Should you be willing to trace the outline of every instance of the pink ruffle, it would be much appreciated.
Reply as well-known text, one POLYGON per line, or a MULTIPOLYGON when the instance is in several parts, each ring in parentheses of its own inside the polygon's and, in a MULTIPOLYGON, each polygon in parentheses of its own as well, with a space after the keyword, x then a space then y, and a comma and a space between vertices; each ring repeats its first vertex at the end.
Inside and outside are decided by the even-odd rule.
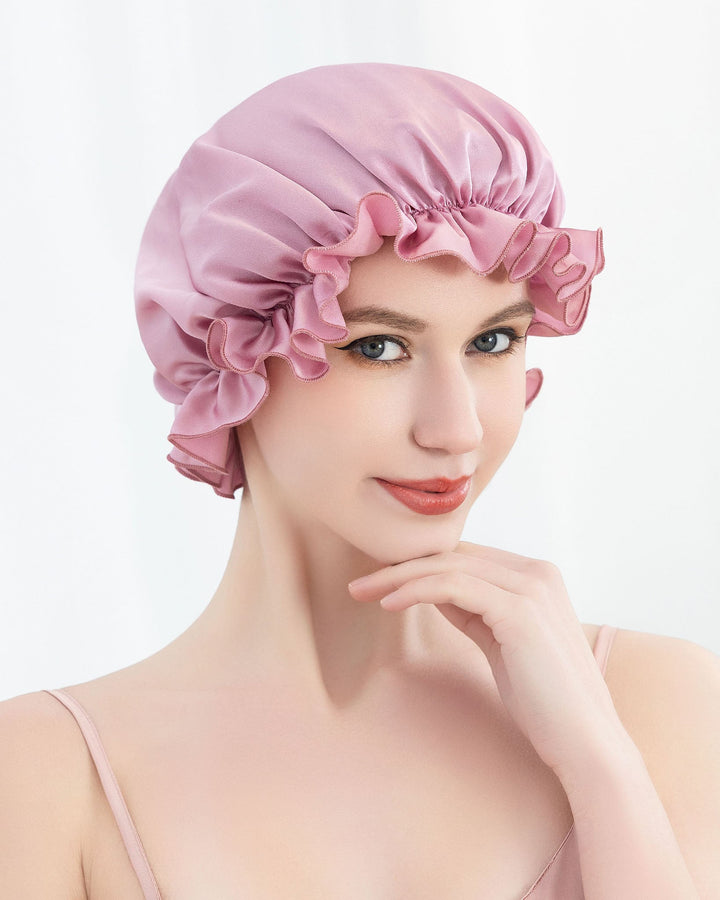
POLYGON ((248 310, 212 320, 207 332, 206 349, 210 370, 194 384, 178 407, 169 439, 174 446, 167 458, 187 477, 210 483, 219 495, 232 498, 236 489, 244 484, 244 472, 234 427, 249 418, 261 404, 270 389, 264 360, 269 356, 280 356, 290 364, 296 377, 307 382, 321 377, 329 369, 323 342, 337 342, 348 334, 340 313, 339 304, 319 304, 315 297, 312 283, 297 286, 294 304, 286 302, 263 316, 248 310), (198 423, 207 430, 197 433, 198 423), (325 315, 325 306, 330 306, 329 314, 325 315))
MULTIPOLYGON (((527 334, 546 336, 566 335, 577 332, 585 320, 593 277, 604 268, 602 232, 549 227, 475 203, 441 205, 420 209, 402 208, 389 193, 371 190, 359 201, 352 230, 343 240, 328 246, 313 246, 304 251, 301 264, 313 277, 311 281, 294 285, 293 299, 284 298, 271 309, 257 311, 233 308, 231 313, 211 320, 206 335, 207 372, 201 377, 187 380, 193 384, 179 403, 169 438, 174 447, 167 458, 188 478, 209 483, 219 495, 232 498, 246 480, 234 427, 252 416, 270 389, 264 360, 271 355, 286 359, 298 379, 309 381, 322 377, 329 368, 323 343, 334 343, 348 336, 337 297, 349 284, 351 259, 376 253, 386 236, 395 236, 394 250, 403 260, 419 260, 446 253, 457 256, 481 276, 504 264, 511 282, 528 280, 529 298, 537 310, 527 334)), ((526 405, 530 404, 542 386, 542 372, 534 368, 528 372, 526 405)), ((177 404, 182 393, 161 376, 155 383, 162 394, 177 404)))
POLYGON ((302 264, 317 276, 331 280, 334 284, 324 283, 320 291, 325 298, 346 289, 349 279, 349 260, 374 253, 382 245, 382 236, 396 236, 393 249, 403 260, 414 261, 446 253, 457 256, 478 274, 487 275, 503 263, 511 283, 530 279, 530 299, 537 309, 528 334, 545 336, 574 334, 582 327, 590 296, 592 279, 604 266, 601 228, 595 231, 548 227, 478 204, 437 206, 405 214, 392 196, 384 192, 370 192, 359 201, 354 230, 343 240, 335 245, 305 250, 302 264))

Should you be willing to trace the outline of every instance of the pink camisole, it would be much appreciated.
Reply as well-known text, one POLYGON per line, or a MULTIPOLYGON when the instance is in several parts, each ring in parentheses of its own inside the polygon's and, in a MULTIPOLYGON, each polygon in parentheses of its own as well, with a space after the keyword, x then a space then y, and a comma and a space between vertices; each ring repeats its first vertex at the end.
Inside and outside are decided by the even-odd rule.
MULTIPOLYGON (((61 689, 46 691, 63 703, 74 717, 83 735, 97 770, 103 788, 120 831, 132 865, 143 891, 144 900, 162 900, 159 889, 135 826, 95 725, 79 702, 61 689)), ((530 887, 519 900, 584 900, 578 850, 573 824, 550 859, 530 887)), ((593 654, 604 677, 611 646, 618 628, 604 624, 599 630, 593 654)))

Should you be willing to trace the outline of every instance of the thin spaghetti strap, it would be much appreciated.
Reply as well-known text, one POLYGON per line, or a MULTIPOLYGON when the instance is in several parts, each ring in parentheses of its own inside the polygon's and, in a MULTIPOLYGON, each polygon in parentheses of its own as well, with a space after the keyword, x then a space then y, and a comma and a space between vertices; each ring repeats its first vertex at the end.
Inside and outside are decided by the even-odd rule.
POLYGON ((74 717, 83 735, 95 765, 103 788, 118 826, 132 865, 142 888, 145 900, 161 900, 159 889, 138 834, 96 728, 86 711, 77 700, 61 689, 53 690, 46 689, 46 692, 53 696, 63 704, 74 717))
POLYGON ((616 626, 605 624, 600 627, 596 640, 593 652, 601 671, 604 677, 613 641, 618 630, 616 626))

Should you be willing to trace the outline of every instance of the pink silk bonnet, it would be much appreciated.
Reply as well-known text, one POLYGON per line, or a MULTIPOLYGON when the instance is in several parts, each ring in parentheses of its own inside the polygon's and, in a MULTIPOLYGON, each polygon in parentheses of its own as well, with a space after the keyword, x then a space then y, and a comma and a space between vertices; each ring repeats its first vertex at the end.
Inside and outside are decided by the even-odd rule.
MULTIPOLYGON (((249 418, 269 393, 265 359, 273 355, 284 358, 299 380, 316 380, 329 369, 324 344, 339 342, 348 336, 336 296, 348 286, 351 259, 376 253, 386 236, 394 236, 394 251, 406 261, 445 253, 456 255, 481 276, 504 264, 511 282, 527 280, 528 296, 536 310, 528 335, 553 336, 575 334, 584 323, 593 278, 603 267, 602 231, 559 228, 565 200, 549 154, 526 119, 507 103, 470 81, 439 71, 387 63, 351 63, 317 67, 281 78, 253 94, 222 117, 188 149, 152 209, 140 243, 135 282, 136 312, 142 340, 155 368, 154 383, 161 396, 175 405, 168 458, 184 476, 210 484, 218 495, 229 497, 246 481, 234 426, 249 418)), ((532 368, 527 374, 527 407, 541 389, 542 372, 532 368)))

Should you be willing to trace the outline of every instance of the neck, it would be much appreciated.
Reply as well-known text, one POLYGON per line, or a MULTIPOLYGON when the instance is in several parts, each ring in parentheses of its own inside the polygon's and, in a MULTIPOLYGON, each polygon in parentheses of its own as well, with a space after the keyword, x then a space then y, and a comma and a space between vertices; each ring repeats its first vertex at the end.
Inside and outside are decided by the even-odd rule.
POLYGON ((265 685, 276 680, 280 689, 300 693, 299 701, 328 711, 359 704, 386 676, 399 673, 430 657, 434 659, 454 629, 433 606, 421 603, 401 612, 386 611, 377 603, 356 602, 347 591, 347 583, 388 563, 371 558, 309 516, 301 521, 277 504, 270 489, 252 494, 244 488, 234 542, 224 575, 208 607, 186 635, 201 641, 204 660, 203 671, 212 678, 246 679, 250 673, 261 674, 265 685))

